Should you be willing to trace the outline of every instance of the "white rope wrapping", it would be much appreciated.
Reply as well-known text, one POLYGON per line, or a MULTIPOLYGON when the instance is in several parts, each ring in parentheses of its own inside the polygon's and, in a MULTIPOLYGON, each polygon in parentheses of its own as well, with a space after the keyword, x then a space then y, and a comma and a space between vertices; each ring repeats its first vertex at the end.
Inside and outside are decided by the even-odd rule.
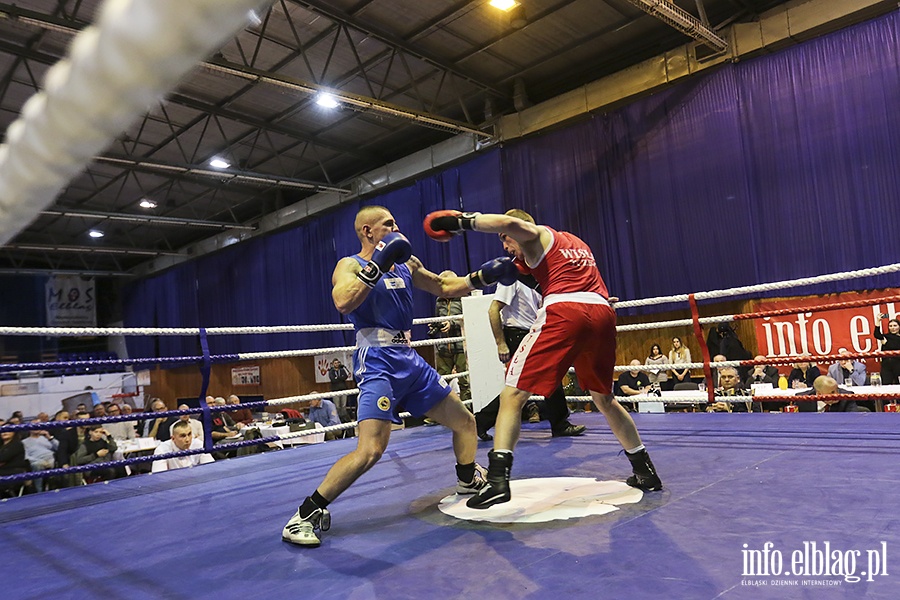
POLYGON ((303 350, 276 351, 249 353, 242 353, 238 354, 238 360, 257 360, 273 358, 281 358, 305 356, 313 356, 319 354, 327 354, 345 352, 350 352, 355 350, 356 346, 342 346, 340 347, 333 347, 303 350))
MULTIPOLYGON (((36 336, 196 336, 200 334, 200 328, 73 328, 51 327, 0 327, 0 335, 36 336)), ((354 325, 349 324, 342 324, 263 326, 231 327, 211 327, 206 329, 207 335, 267 334, 354 330, 354 325)), ((446 317, 432 317, 413 320, 413 325, 447 321, 462 320, 462 314, 446 317)))
POLYGON ((59 191, 136 118, 143 113, 200 60, 224 43, 245 22, 248 11, 261 5, 261 0, 107 0, 99 10, 96 24, 85 29, 76 36, 67 56, 48 70, 44 89, 26 101, 19 118, 6 131, 6 144, 0 147, 0 245, 4 245, 54 200, 59 191))
MULTIPOLYGON (((614 372, 639 371, 645 372, 678 369, 676 370, 691 369, 700 369, 704 367, 704 363, 700 362, 693 362, 691 363, 671 363, 644 365, 622 365, 614 367, 614 372)), ((740 367, 743 361, 722 361, 720 362, 710 362, 709 364, 712 369, 726 367, 740 367)), ((786 358, 784 364, 789 364, 794 359, 786 358)), ((569 372, 575 372, 571 368, 569 372)))
MULTIPOLYGON (((900 272, 900 262, 879 267, 835 273, 791 280, 752 285, 698 293, 694 294, 696 301, 705 300, 795 287, 799 287, 816 284, 900 272)), ((686 302, 689 298, 689 294, 658 297, 618 302, 614 304, 616 308, 625 308, 677 302, 686 302)))
MULTIPOLYGON (((694 322, 690 319, 678 319, 680 320, 649 322, 647 323, 639 323, 623 325, 617 325, 616 332, 658 329, 682 326, 691 326, 694 322)), ((698 319, 700 324, 706 324, 728 322, 734 321, 735 315, 724 315, 712 317, 703 317, 698 319)))
MULTIPOLYGON (((276 351, 251 353, 242 353, 238 354, 238 360, 258 360, 272 358, 280 358, 304 356, 312 356, 320 354, 326 354, 355 351, 356 346, 342 346, 315 349, 276 351)), ((451 338, 441 338, 421 340, 409 343, 411 347, 433 346, 451 342, 460 342, 466 339, 463 337, 455 337, 451 338)))
MULTIPOLYGON (((688 403, 704 404, 708 403, 708 397, 705 392, 698 392, 694 394, 672 395, 664 398, 652 396, 614 396, 620 402, 639 403, 643 402, 688 403)), ((733 397, 739 399, 738 401, 747 401, 752 397, 733 397)), ((729 401, 724 396, 722 401, 729 401)))
POLYGON ((448 316, 441 316, 424 318, 418 319, 414 319, 413 324, 428 324, 449 321, 463 320, 463 315, 450 315, 448 316))

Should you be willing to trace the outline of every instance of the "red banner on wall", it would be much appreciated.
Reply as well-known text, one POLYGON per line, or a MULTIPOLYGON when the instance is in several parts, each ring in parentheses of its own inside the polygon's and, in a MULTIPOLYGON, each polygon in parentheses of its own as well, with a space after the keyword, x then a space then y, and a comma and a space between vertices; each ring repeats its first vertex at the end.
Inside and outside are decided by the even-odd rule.
POLYGON ((844 349, 850 352, 872 352, 880 349, 880 344, 873 336, 877 321, 880 326, 886 324, 878 317, 883 313, 894 319, 900 310, 900 303, 888 302, 862 307, 823 311, 814 311, 814 306, 865 299, 876 299, 896 295, 896 289, 864 292, 851 292, 826 296, 797 298, 783 301, 763 302, 758 305, 757 310, 764 311, 791 308, 811 308, 799 314, 755 319, 757 343, 761 353, 767 357, 795 356, 806 353, 814 357, 837 353, 844 349))

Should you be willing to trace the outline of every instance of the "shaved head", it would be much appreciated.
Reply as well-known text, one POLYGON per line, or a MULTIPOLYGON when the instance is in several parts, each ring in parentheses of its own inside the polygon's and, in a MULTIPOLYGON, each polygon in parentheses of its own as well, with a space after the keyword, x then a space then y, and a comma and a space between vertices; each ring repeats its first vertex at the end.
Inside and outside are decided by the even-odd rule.
POLYGON ((385 207, 377 205, 369 205, 361 208, 357 213, 354 224, 354 228, 358 237, 361 242, 365 239, 366 235, 363 229, 366 225, 371 226, 379 220, 383 215, 391 213, 385 207))

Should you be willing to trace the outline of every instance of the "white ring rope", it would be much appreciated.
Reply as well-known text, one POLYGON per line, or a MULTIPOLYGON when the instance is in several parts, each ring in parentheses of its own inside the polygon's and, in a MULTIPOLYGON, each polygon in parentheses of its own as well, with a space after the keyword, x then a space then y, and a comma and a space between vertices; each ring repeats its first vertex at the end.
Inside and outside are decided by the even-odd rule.
MULTIPOLYGON (((878 267, 789 280, 696 293, 694 297, 698 301, 796 287, 843 280, 867 277, 891 273, 900 272, 900 263, 895 263, 878 267)), ((690 299, 688 294, 677 295, 625 301, 620 301, 615 304, 615 308, 626 308, 678 302, 686 302, 690 299)))
MULTIPOLYGON (((357 346, 344 346, 340 347, 335 347, 301 350, 277 351, 250 353, 238 353, 238 360, 256 360, 272 358, 280 358, 306 356, 344 352, 351 352, 355 350, 357 346)), ((410 347, 414 347, 431 346, 454 342, 461 342, 466 339, 463 337, 453 337, 451 338, 438 338, 421 340, 409 343, 410 347)))
MULTIPOLYGON (((623 325, 616 325, 617 332, 659 329, 672 327, 687 326, 691 326, 693 323, 692 319, 678 319, 680 320, 650 322, 646 323, 639 323, 623 325)), ((731 322, 735 320, 735 315, 721 315, 723 316, 705 317, 698 318, 699 324, 704 325, 726 322, 731 322)))
POLYGON ((262 4, 259 0, 108 0, 99 9, 96 24, 85 29, 76 36, 67 56, 48 70, 45 81, 45 88, 27 101, 19 117, 6 131, 6 144, 0 147, 0 245, 6 244, 52 202, 63 187, 134 120, 150 107, 200 60, 226 42, 246 22, 248 11, 262 4))
MULTIPOLYGON (((0 327, 0 335, 37 336, 195 336, 200 334, 200 328, 73 328, 51 327, 0 327)), ((225 327, 212 327, 204 329, 207 335, 271 334, 282 333, 296 333, 347 330, 353 330, 354 326, 347 324, 297 325, 273 326, 225 327)), ((448 321, 463 320, 462 314, 445 317, 431 317, 412 320, 414 325, 448 321)))
MULTIPOLYGON (((675 369, 679 370, 688 369, 701 369, 705 366, 703 362, 694 362, 690 363, 670 363, 646 365, 620 365, 614 367, 614 372, 638 371, 651 372, 649 371, 671 370, 675 369)), ((712 362, 708 363, 712 369, 727 367, 740 367, 746 365, 747 361, 730 361, 712 362)), ((783 360, 786 365, 795 360, 788 357, 783 360)), ((767 362, 763 364, 773 364, 767 362)))

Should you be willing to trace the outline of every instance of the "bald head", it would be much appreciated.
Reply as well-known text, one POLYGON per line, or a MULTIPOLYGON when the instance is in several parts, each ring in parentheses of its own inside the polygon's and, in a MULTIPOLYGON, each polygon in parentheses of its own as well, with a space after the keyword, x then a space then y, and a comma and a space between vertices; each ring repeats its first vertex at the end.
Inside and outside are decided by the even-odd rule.
POLYGON ((359 239, 362 243, 366 239, 368 232, 367 228, 370 229, 380 220, 387 216, 390 216, 390 212, 385 207, 377 205, 369 205, 361 208, 357 213, 354 224, 354 228, 359 239))

